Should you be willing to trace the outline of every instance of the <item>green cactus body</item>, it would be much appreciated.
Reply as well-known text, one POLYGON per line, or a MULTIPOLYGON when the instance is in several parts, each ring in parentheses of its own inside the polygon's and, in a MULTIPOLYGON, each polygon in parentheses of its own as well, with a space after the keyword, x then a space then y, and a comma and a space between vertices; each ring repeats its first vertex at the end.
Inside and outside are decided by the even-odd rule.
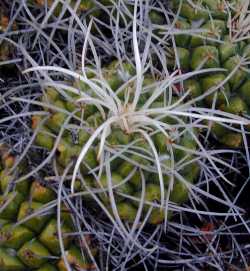
POLYGON ((46 129, 42 129, 44 130, 40 132, 39 131, 36 137, 36 140, 35 141, 38 146, 45 148, 49 150, 53 150, 52 149, 54 145, 54 139, 51 135, 46 132, 46 129))
MULTIPOLYGON (((44 205, 52 203, 56 198, 55 192, 38 181, 24 180, 15 184, 15 177, 8 174, 8 167, 6 167, 5 158, 12 155, 7 155, 0 149, 0 164, 2 168, 0 179, 0 200, 1 204, 0 221, 0 271, 27 271, 31 270, 50 271, 57 271, 62 269, 56 267, 61 261, 61 252, 57 224, 57 217, 53 208, 48 211, 43 211, 44 205), (42 211, 38 214, 35 214, 36 211, 42 211), (9 202, 8 206, 3 205, 9 202)), ((74 245, 73 251, 78 257, 78 262, 85 262, 85 257, 80 254, 79 241, 69 235, 74 231, 74 226, 69 212, 66 212, 66 208, 62 203, 61 214, 61 223, 60 228, 63 245, 66 250, 74 245)), ((17 174, 23 175, 21 165, 17 170, 17 174)), ((88 259, 88 265, 91 266, 93 264, 88 259)), ((14 162, 15 158, 13 155, 14 162)))
POLYGON ((25 195, 27 194, 29 189, 29 185, 28 180, 25 180, 16 184, 15 183, 13 177, 6 172, 6 170, 4 170, 0 172, 0 191, 4 192, 3 193, 10 190, 13 187, 15 187, 15 190, 21 194, 25 195))
MULTIPOLYGON (((186 149, 196 151, 197 144, 187 132, 183 132, 183 128, 179 129, 181 136, 174 139, 175 128, 168 137, 159 130, 155 133, 149 135, 161 162, 163 183, 160 184, 159 175, 156 170, 155 159, 152 149, 145 137, 137 131, 131 132, 125 123, 113 123, 107 130, 104 147, 113 150, 117 155, 110 158, 111 178, 113 197, 121 219, 128 222, 133 222, 137 212, 138 204, 134 197, 140 198, 140 192, 142 188, 142 175, 145 179, 146 191, 145 201, 149 203, 143 205, 142 219, 146 215, 151 203, 160 203, 162 195, 162 190, 167 191, 171 177, 170 171, 172 164, 170 160, 174 159, 173 166, 179 163, 187 163, 178 171, 186 181, 195 182, 199 174, 199 165, 194 161, 195 155, 187 153, 186 149), (171 157, 169 150, 172 143, 179 145, 183 150, 173 147, 173 157, 171 157)), ((85 111, 81 118, 83 123, 73 117, 69 124, 77 128, 65 131, 57 147, 57 151, 54 156, 60 168, 60 172, 72 162, 76 161, 83 148, 87 145, 92 134, 111 116, 106 107, 102 112, 94 104, 88 103, 89 113, 85 111)), ((87 193, 82 198, 95 209, 95 201, 88 191, 92 189, 113 216, 112 202, 108 184, 108 176, 105 166, 101 175, 94 173, 104 161, 98 156, 101 141, 99 136, 93 142, 86 152, 85 156, 79 164, 79 170, 83 176, 84 182, 77 178, 74 184, 74 191, 87 193)), ((121 86, 135 75, 135 68, 130 63, 114 61, 102 69, 102 74, 107 83, 120 100, 121 104, 127 102, 127 110, 129 110, 135 94, 136 84, 132 82, 122 89, 121 86)), ((142 93, 138 100, 137 109, 139 110, 155 92, 155 79, 149 74, 145 74, 142 84, 142 93)), ((68 99, 51 91, 47 96, 54 97, 48 102, 52 105, 60 105, 61 100, 73 113, 78 96, 72 96, 68 99)), ((187 200, 189 195, 187 187, 176 184, 170 198, 175 204, 180 204, 187 200)), ((166 214, 164 208, 154 207, 148 221, 152 224, 158 224, 163 222, 166 214)), ((97 97, 96 92, 84 83, 77 80, 71 83, 81 91, 93 97, 97 97)), ((150 105, 149 109, 165 107, 164 102, 166 98, 164 92, 150 105)), ((194 97, 199 95, 203 90, 199 82, 193 81, 188 82, 194 97)), ((58 119, 57 130, 51 125, 52 118, 43 124, 56 136, 61 123, 58 119)), ((161 120, 169 126, 179 124, 172 116, 164 116, 161 120)), ((189 68, 189 50, 183 49, 184 61, 187 69, 189 68)), ((207 49, 216 53, 218 59, 219 51, 210 45, 207 49)), ((174 95, 169 103, 172 104, 178 101, 178 97, 174 95)), ((90 79, 98 78, 98 73, 92 73, 90 79)), ((56 252, 46 245, 51 252, 56 252)), ((185 123, 186 117, 181 117, 185 123)), ((196 135, 198 131, 191 131, 196 135)), ((37 202, 38 195, 33 202, 37 202)), ((51 117, 58 113, 53 112, 51 117)), ((172 214, 168 211, 170 219, 172 214)), ((70 173, 74 172, 72 167, 70 173)), ((26 226, 30 228, 34 225, 26 226)))
POLYGON ((57 90, 52 87, 48 87, 46 88, 45 89, 45 95, 42 97, 42 101, 47 102, 49 101, 51 103, 55 102, 59 96, 59 94, 57 90))
MULTIPOLYGON (((43 204, 38 202, 34 202, 34 201, 30 203, 27 201, 26 201, 21 204, 18 215, 18 221, 19 221, 30 215, 34 212, 42 208, 43 206, 43 204)), ((24 223, 25 227, 26 226, 33 231, 38 232, 40 232, 42 228, 43 228, 50 217, 50 215, 45 215, 47 216, 36 216, 32 218, 25 222, 24 223)))
POLYGON ((54 132, 58 132, 60 128, 63 124, 66 118, 66 115, 65 114, 61 112, 57 112, 57 113, 52 114, 47 123, 46 122, 47 127, 53 131, 54 132))
POLYGON ((186 186, 182 183, 181 182, 176 180, 172 191, 171 192, 170 196, 170 200, 178 204, 179 203, 185 202, 188 198, 188 190, 186 186))
MULTIPOLYGON (((249 82, 248 64, 244 63, 243 58, 249 57, 249 46, 245 40, 237 39, 237 34, 240 29, 237 29, 238 25, 230 22, 232 15, 236 23, 239 19, 239 15, 244 2, 235 0, 230 2, 229 6, 222 0, 185 1, 175 0, 170 3, 170 6, 174 12, 180 11, 176 28, 180 30, 188 32, 188 28, 190 34, 185 34, 185 39, 182 41, 177 31, 175 39, 178 50, 189 50, 191 61, 188 71, 192 72, 198 69, 215 68, 221 68, 226 70, 219 72, 210 72, 198 75, 184 83, 185 89, 195 93, 195 97, 201 94, 205 94, 213 88, 216 88, 212 93, 206 96, 205 101, 207 107, 211 107, 216 99, 215 108, 234 114, 248 114, 249 110, 249 82), (199 30, 191 35, 191 29, 199 30)), ((213 134, 219 142, 231 147, 241 145, 240 135, 227 129, 228 136, 219 137, 217 131, 213 134)), ((181 68, 185 69, 185 64, 181 68)), ((178 59, 182 60, 180 55, 178 59)), ((249 12, 250 7, 247 7, 249 12)), ((168 50, 166 54, 168 57, 168 50)))
POLYGON ((157 24, 164 24, 165 20, 164 15, 159 12, 155 11, 156 10, 151 10, 149 13, 149 17, 152 23, 157 24))
POLYGON ((202 93, 202 89, 200 85, 196 80, 190 79, 189 80, 185 80, 184 83, 184 87, 186 91, 190 91, 190 96, 193 98, 200 96, 202 93))
POLYGON ((240 97, 239 96, 235 96, 230 98, 227 105, 223 105, 219 108, 222 110, 233 114, 239 115, 246 114, 248 113, 248 109, 247 105, 244 100, 240 97))
POLYGON ((223 142, 223 144, 229 146, 227 147, 235 148, 239 148, 242 144, 242 135, 238 133, 233 132, 225 134, 220 140, 222 144, 223 142))
POLYGON ((195 8, 190 5, 184 1, 180 2, 179 0, 175 0, 171 3, 174 10, 176 10, 178 9, 180 4, 181 4, 181 9, 180 13, 181 13, 183 17, 187 18, 190 20, 194 20, 207 19, 209 18, 209 14, 203 9, 199 9, 199 7, 195 8))
MULTIPOLYGON (((43 126, 39 129, 39 130, 35 139, 35 143, 39 146, 47 149, 50 150, 53 148, 54 143, 54 139, 53 134, 47 127, 43 126)), ((32 117, 32 129, 36 129, 42 119, 40 116, 36 115, 32 117)))
MULTIPOLYGON (((231 86, 232 90, 235 90, 246 80, 247 74, 248 73, 239 66, 239 68, 230 79, 229 82, 231 86)), ((230 72, 232 72, 235 67, 239 65, 240 61, 241 61, 240 56, 236 55, 237 56, 233 56, 226 61, 223 66, 230 72)))
POLYGON ((202 24, 202 29, 204 29, 204 33, 200 33, 202 37, 195 37, 195 36, 191 38, 191 46, 194 47, 201 46, 205 44, 216 46, 217 45, 216 41, 221 39, 226 30, 225 22, 221 20, 215 20, 211 21, 213 22, 209 21, 203 25, 202 24))
POLYGON ((30 194, 32 198, 32 200, 43 203, 47 203, 51 201, 55 198, 55 196, 54 192, 50 189, 49 189, 42 185, 38 182, 34 181, 35 182, 32 182, 30 190, 30 194))

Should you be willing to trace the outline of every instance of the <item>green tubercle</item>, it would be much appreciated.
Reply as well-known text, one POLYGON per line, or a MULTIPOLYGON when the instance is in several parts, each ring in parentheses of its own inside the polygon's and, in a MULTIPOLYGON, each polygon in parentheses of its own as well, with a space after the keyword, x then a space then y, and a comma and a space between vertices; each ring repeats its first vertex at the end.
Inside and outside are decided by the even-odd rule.
POLYGON ((137 211, 135 207, 131 204, 126 202, 122 202, 117 204, 117 210, 119 215, 122 220, 130 222, 134 222, 134 220, 136 216, 137 211))
POLYGON ((55 194, 52 190, 48 188, 43 185, 42 185, 37 181, 33 181, 31 187, 30 191, 30 195, 32 199, 33 200, 37 202, 46 203, 47 203, 55 199, 55 194))
POLYGON ((16 226, 13 224, 5 224, 0 230, 0 245, 5 247, 14 249, 18 249, 26 242, 30 240, 34 237, 34 233, 24 226, 20 225, 16 226))
POLYGON ((16 255, 16 254, 15 250, 9 249, 0 248, 0 270, 3 271, 23 271, 27 270, 23 263, 20 261, 16 255))
POLYGON ((46 263, 49 257, 51 256, 48 250, 38 241, 34 239, 24 244, 19 250, 17 254, 20 260, 26 265, 30 268, 37 268, 41 267, 41 265, 46 263))
POLYGON ((230 88, 228 84, 223 82, 225 79, 226 78, 224 74, 218 73, 217 74, 213 74, 209 76, 202 78, 201 79, 201 86, 204 93, 206 93, 206 91, 213 89, 211 88, 216 88, 216 90, 212 92, 213 93, 209 95, 205 98, 206 100, 206 102, 210 107, 213 103, 213 101, 215 93, 217 93, 216 101, 216 105, 218 106, 224 103, 226 103, 229 98, 230 94, 230 88))
POLYGON ((190 67, 191 65, 192 70, 210 68, 218 68, 220 67, 219 60, 219 53, 217 48, 213 46, 205 45, 204 46, 200 46, 195 48, 192 53, 190 67))
POLYGON ((180 204, 188 200, 188 195, 189 195, 187 187, 181 182, 177 180, 174 181, 174 186, 172 192, 171 190, 170 199, 171 201, 177 204, 180 204))
MULTIPOLYGON (((39 233, 45 225, 51 216, 52 215, 45 214, 47 215, 43 215, 39 214, 40 215, 36 215, 33 217, 24 222, 23 225, 24 225, 33 231, 37 233, 39 233)), ((18 214, 18 221, 20 221, 24 219, 28 216, 33 214, 35 211, 42 210, 43 206, 43 204, 38 202, 30 202, 26 201, 21 204, 18 214)))
POLYGON ((19 207, 22 202, 24 198, 22 194, 18 192, 11 192, 6 195, 0 195, 0 208, 4 208, 3 209, 2 211, 1 209, 0 218, 4 219, 11 220, 15 219, 18 212, 19 207), (5 205, 6 204, 8 205, 5 205))
POLYGON ((244 100, 238 96, 237 96, 230 98, 229 103, 230 104, 225 105, 225 104, 220 107, 220 109, 224 111, 229 113, 238 115, 247 114, 248 112, 248 107, 244 100))
POLYGON ((236 91, 240 85, 244 82, 247 76, 247 72, 243 69, 242 68, 241 61, 241 57, 238 55, 236 55, 231 57, 224 63, 223 67, 226 69, 227 69, 229 75, 233 70, 234 72, 234 74, 230 77, 229 82, 232 89, 236 91), (235 71, 235 69, 238 65, 238 67, 235 71))
MULTIPOLYGON (((43 230, 40 236, 39 237, 39 241, 43 244, 55 255, 59 255, 61 252, 58 235, 57 228, 57 223, 56 219, 53 219, 49 221, 49 222, 43 230)), ((63 243, 65 249, 67 249, 71 241, 69 236, 66 236, 66 234, 71 232, 71 229, 67 226, 63 224, 60 228, 61 228, 63 243)))

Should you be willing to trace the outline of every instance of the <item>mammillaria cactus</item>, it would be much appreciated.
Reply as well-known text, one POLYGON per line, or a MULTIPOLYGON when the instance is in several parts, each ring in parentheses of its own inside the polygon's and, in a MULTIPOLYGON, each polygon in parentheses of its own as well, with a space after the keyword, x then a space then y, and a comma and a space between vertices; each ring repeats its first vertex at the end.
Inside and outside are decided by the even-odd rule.
MULTIPOLYGON (((44 118, 35 114, 32 118, 32 126, 36 134, 36 144, 53 152, 59 168, 63 168, 74 162, 70 175, 74 175, 71 185, 72 191, 87 191, 90 207, 96 201, 118 219, 122 221, 133 222, 139 212, 141 221, 147 217, 147 222, 154 224, 162 223, 166 219, 172 217, 168 202, 179 205, 188 199, 190 187, 198 177, 200 169, 199 163, 200 157, 199 150, 199 126, 191 123, 187 113, 178 111, 178 108, 182 106, 183 100, 174 94, 170 97, 166 94, 168 90, 168 83, 155 81, 150 74, 145 74, 141 82, 140 93, 136 92, 135 73, 134 65, 124 62, 120 65, 119 61, 115 61, 103 68, 100 75, 92 67, 86 67, 85 77, 79 73, 71 73, 75 78, 72 84, 66 83, 52 83, 53 87, 46 87, 38 103, 48 115, 44 118), (97 79, 101 76, 102 81, 97 79), (138 100, 134 103, 136 96, 138 100)), ((63 70, 66 74, 68 70, 63 70)))
MULTIPOLYGON (((72 222, 70 214, 66 208, 62 208, 61 215, 61 224, 58 225, 56 213, 53 207, 43 211, 44 207, 55 201, 56 196, 54 191, 53 191, 37 180, 33 181, 26 180, 15 184, 15 180, 18 176, 14 174, 9 174, 9 170, 15 164, 15 158, 5 146, 1 145, 1 162, 0 185, 1 189, 0 200, 0 222, 1 226, 0 231, 0 269, 4 271, 40 270, 47 271, 66 270, 67 264, 73 268, 83 268, 86 270, 93 270, 95 267, 88 256, 87 251, 83 255, 76 239, 72 238, 69 234, 73 232, 72 222), (61 249, 65 250, 65 256, 66 260, 62 257, 61 249), (60 235, 59 237, 58 226, 60 230, 60 235)), ((18 171, 24 171, 19 166, 18 171)), ((17 172, 18 175, 24 172, 17 172)), ((25 168, 26 164, 21 167, 25 168)))
POLYGON ((1 107, 6 115, 0 121, 6 131, 0 131, 1 141, 11 144, 19 155, 15 157, 4 148, 1 149, 0 202, 0 270, 80 270, 84 269, 111 270, 142 270, 166 268, 196 270, 227 270, 241 257, 246 268, 245 254, 249 247, 237 243, 239 239, 238 229, 244 226, 249 231, 245 213, 239 202, 239 196, 245 187, 239 187, 244 180, 237 180, 237 175, 249 160, 247 135, 249 106, 248 53, 248 40, 238 25, 246 25, 245 12, 249 8, 245 3, 239 17, 241 1, 109 1, 48 1, 31 0, 27 1, 14 1, 12 8, 20 27, 20 37, 12 41, 17 47, 18 67, 23 72, 13 85, 2 89, 3 93, 1 107), (98 242, 98 259, 95 263, 96 246, 87 249, 81 241, 87 233, 98 242), (244 141, 246 157, 241 149, 231 150, 242 146, 244 141), (232 226, 233 217, 237 224, 232 226), (210 131, 217 141, 210 137, 210 131), (29 161, 23 166, 22 160, 29 161), (21 7, 15 11, 15 5, 21 7))

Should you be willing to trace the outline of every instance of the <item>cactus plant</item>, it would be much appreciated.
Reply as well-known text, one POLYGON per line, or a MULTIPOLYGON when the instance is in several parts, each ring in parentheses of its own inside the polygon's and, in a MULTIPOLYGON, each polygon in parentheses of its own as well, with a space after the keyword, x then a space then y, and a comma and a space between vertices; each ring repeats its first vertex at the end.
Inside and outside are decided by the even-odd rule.
MULTIPOLYGON (((91 93, 91 87, 75 79, 71 92, 66 90, 59 94, 55 88, 48 87, 41 99, 44 110, 51 112, 48 120, 43 124, 36 137, 36 144, 51 151, 54 145, 60 129, 64 124, 70 112, 74 114, 68 126, 72 125, 72 129, 66 128, 58 144, 55 156, 60 167, 64 168, 73 160, 78 161, 84 147, 91 139, 92 144, 88 148, 83 159, 79 165, 79 170, 83 177, 82 189, 86 186, 92 190, 105 190, 99 193, 99 197, 109 210, 116 201, 118 214, 122 220, 132 222, 135 218, 138 208, 138 200, 141 196, 142 182, 142 175, 145 180, 145 188, 144 203, 142 218, 146 215, 150 205, 163 203, 167 193, 171 201, 180 204, 188 199, 188 187, 170 173, 171 167, 179 164, 180 168, 178 172, 186 182, 193 183, 199 175, 199 167, 194 154, 189 154, 189 151, 196 151, 197 145, 195 141, 182 124, 177 132, 173 127, 178 127, 178 120, 170 116, 165 115, 161 120, 163 125, 169 126, 168 131, 158 129, 147 136, 137 128, 133 127, 132 119, 124 117, 124 121, 112 123, 101 139, 97 136, 92 142, 93 135, 109 118, 115 113, 105 108, 101 111, 98 103, 85 102, 81 95, 93 95, 91 99, 96 99, 100 93, 91 93), (104 148, 112 149, 110 160, 108 164, 109 170, 102 165, 103 154, 100 150, 104 148), (102 171, 100 178, 94 175, 102 171), (136 197, 137 201, 132 201, 131 197, 136 197), (105 140, 105 146, 102 145, 102 140, 105 140), (176 143, 176 149, 171 145, 176 143), (181 149, 187 147, 187 152, 181 149), (157 173, 162 167, 162 173, 157 173), (112 153, 118 153, 112 157, 112 153), (110 193, 111 186, 114 187, 110 193)), ((117 100, 124 104, 119 110, 124 110, 120 114, 126 115, 126 110, 129 111, 135 96, 135 85, 133 81, 125 88, 120 87, 136 73, 131 64, 125 63, 120 67, 119 62, 115 61, 101 71, 117 100)), ((154 82, 153 78, 147 75, 143 83, 144 92, 140 95, 136 108, 142 108, 149 98, 154 95, 154 88, 150 87, 154 82)), ((152 110, 163 107, 165 102, 173 105, 176 101, 176 97, 171 101, 164 101, 164 95, 160 93, 147 110, 152 110)), ((149 219, 149 223, 161 223, 164 219, 164 215, 161 215, 160 207, 155 207, 149 219)), ((39 123, 39 116, 32 116, 33 130, 39 123)), ((198 135, 198 129, 190 128, 194 138, 198 135)), ((181 118, 181 122, 185 123, 185 118, 181 118)), ((150 127, 155 124, 151 122, 150 127)))
MULTIPOLYGON (((16 184, 3 174, 1 193, 9 195, 0 207, 3 217, 0 221, 3 233, 8 229, 16 216, 18 230, 12 230, 19 242, 9 239, 10 249, 0 245, 0 257, 6 268, 19 270, 23 268, 41 270, 70 270, 68 263, 73 270, 85 269, 85 263, 77 243, 61 236, 66 249, 62 250, 52 232, 58 222, 53 212, 48 220, 44 222, 50 204, 56 200, 51 188, 56 192, 59 202, 61 196, 70 201, 77 221, 73 226, 63 215, 61 219, 73 236, 83 233, 85 227, 93 233, 102 245, 104 260, 100 258, 100 270, 109 270, 109 262, 119 270, 126 270, 129 264, 151 264, 156 271, 159 266, 200 270, 208 263, 210 268, 227 269, 228 253, 221 248, 219 239, 220 254, 202 249, 202 239, 198 245, 192 236, 196 235, 200 238, 210 236, 205 244, 213 249, 213 242, 228 230, 218 229, 214 232, 204 234, 197 226, 194 216, 203 221, 205 216, 216 222, 216 217, 225 217, 225 226, 229 216, 241 216, 241 210, 225 187, 223 181, 232 184, 231 176, 227 177, 225 167, 235 171, 234 162, 223 156, 225 152, 233 153, 226 148, 222 150, 208 150, 203 131, 211 131, 217 140, 230 147, 239 147, 243 140, 238 128, 250 123, 243 116, 248 113, 248 80, 243 81, 240 72, 237 76, 241 82, 239 88, 236 82, 230 81, 228 72, 221 69, 221 64, 231 58, 231 47, 226 47, 218 54, 216 38, 222 33, 226 36, 229 31, 219 20, 224 21, 228 17, 220 14, 212 26, 214 13, 210 11, 212 1, 180 1, 184 6, 173 29, 168 17, 172 12, 165 11, 160 1, 144 5, 143 1, 109 1, 99 1, 108 6, 104 13, 110 11, 110 16, 98 22, 107 29, 110 21, 110 31, 106 40, 105 31, 98 37, 85 26, 87 18, 78 12, 71 15, 68 39, 70 46, 65 50, 62 32, 68 27, 67 19, 54 13, 37 33, 49 41, 48 48, 55 42, 52 47, 59 53, 58 57, 53 50, 46 50, 46 54, 28 62, 34 66, 23 76, 31 80, 22 98, 12 98, 12 90, 6 96, 11 95, 11 102, 25 108, 21 113, 5 120, 19 118, 23 120, 32 115, 30 123, 34 133, 25 151, 31 147, 41 164, 32 163, 32 171, 25 173, 24 177, 15 176, 16 184), (32 177, 40 171, 54 173, 53 182, 49 189, 43 186, 44 182, 33 181, 32 177), (162 44, 154 44, 156 40, 168 45, 166 62, 162 57, 163 70, 159 70, 150 54, 156 52, 159 58, 165 53, 162 44), (209 3, 202 12, 194 12, 192 22, 184 18, 192 8, 192 4, 209 3), (79 62, 78 46, 84 41, 81 69, 74 71, 79 62), (22 218, 30 207, 40 215, 35 218, 31 216, 28 220, 22 218), (201 24, 206 28, 215 27, 218 31, 215 36, 200 29, 201 24), (41 70, 39 81, 42 94, 37 84, 33 87, 34 76, 38 75, 41 70), (34 250, 41 256, 34 260, 32 253, 27 255, 27 251, 34 250), (37 186, 48 191, 45 196, 37 192, 37 186), (173 31, 175 39, 161 34, 167 28, 167 35, 173 31), (214 185, 218 188, 222 195, 212 194, 214 185), (19 190, 26 191, 24 198, 15 195, 19 190), (39 67, 40 63, 57 63, 53 66, 39 67), (66 56, 69 51, 75 55, 67 62, 66 56), (221 213, 221 204, 231 213, 221 213), (211 201, 216 201, 215 210, 210 205, 211 201), (106 65, 114 56, 119 59, 106 65), (83 33, 78 40, 79 25, 83 33), (108 56, 99 50, 102 45, 108 56), (200 45, 201 40, 210 40, 200 45), (28 72, 36 71, 29 77, 28 72), (134 11, 134 21, 130 19, 134 11), (220 84, 220 88, 210 90, 220 84), (131 58, 132 51, 136 59, 131 58)), ((227 63, 227 67, 232 66, 238 58, 234 57, 227 63)), ((6 160, 4 168, 13 163, 11 158, 6 160)), ((42 7, 46 7, 46 1, 35 1, 42 7)), ((229 9, 235 10, 234 1, 230 1, 229 9)), ((33 43, 45 44, 42 38, 33 43)), ((30 1, 28 7, 35 6, 34 2, 30 1)), ((92 268, 92 263, 87 267, 92 268)))

